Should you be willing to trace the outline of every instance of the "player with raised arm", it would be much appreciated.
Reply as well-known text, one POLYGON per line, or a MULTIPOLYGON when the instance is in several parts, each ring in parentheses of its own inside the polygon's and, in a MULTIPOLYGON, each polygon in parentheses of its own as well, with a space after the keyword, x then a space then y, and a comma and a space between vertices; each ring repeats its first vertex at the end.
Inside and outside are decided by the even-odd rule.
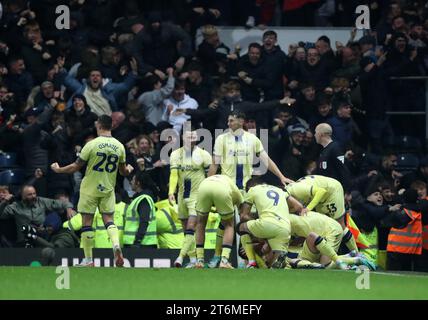
MULTIPOLYGON (((228 118, 228 131, 218 136, 215 140, 213 162, 208 171, 208 176, 216 174, 220 165, 221 169, 221 174, 229 177, 244 194, 247 181, 251 178, 253 171, 254 158, 259 157, 262 163, 274 174, 280 179, 281 183, 285 185, 294 181, 285 177, 268 155, 264 149, 261 141, 257 136, 243 129, 245 117, 244 113, 240 111, 233 111, 228 118)), ((218 230, 215 255, 208 265, 213 268, 218 265, 220 258, 222 238, 222 229, 221 226, 218 230)), ((245 236, 240 240, 246 242, 250 241, 249 237, 245 236)))
POLYGON ((112 117, 105 115, 101 115, 95 123, 98 137, 87 143, 82 149, 78 159, 72 164, 62 167, 55 163, 51 164, 51 169, 57 173, 65 173, 70 174, 80 170, 86 164, 86 171, 80 187, 80 196, 78 204, 78 212, 82 214, 83 222, 81 237, 85 258, 78 266, 94 266, 92 255, 92 250, 94 246, 94 232, 92 226, 94 215, 97 208, 102 215, 102 218, 113 246, 115 265, 118 267, 122 267, 124 263, 122 252, 120 247, 117 228, 113 221, 113 216, 115 205, 115 190, 117 171, 122 175, 127 176, 133 171, 133 167, 126 163, 125 149, 123 145, 111 135, 112 123, 112 117))
POLYGON ((197 135, 196 131, 186 130, 183 134, 183 147, 172 152, 170 158, 169 200, 172 206, 176 203, 174 194, 178 185, 178 214, 183 226, 185 237, 180 253, 174 263, 175 267, 181 267, 184 259, 187 254, 190 259, 190 263, 187 267, 193 267, 197 261, 195 249, 195 239, 194 235, 197 221, 196 205, 198 190, 199 186, 206 176, 206 172, 212 161, 211 155, 206 151, 196 146, 197 139, 197 135))

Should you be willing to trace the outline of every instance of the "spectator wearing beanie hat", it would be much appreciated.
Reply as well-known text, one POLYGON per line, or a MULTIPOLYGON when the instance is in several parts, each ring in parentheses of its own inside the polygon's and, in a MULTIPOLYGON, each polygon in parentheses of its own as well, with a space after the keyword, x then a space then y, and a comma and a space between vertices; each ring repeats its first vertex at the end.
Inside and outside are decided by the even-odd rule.
POLYGON ((86 98, 81 94, 77 94, 73 96, 72 101, 73 107, 67 110, 65 115, 65 119, 72 131, 75 138, 73 142, 77 145, 83 146, 84 140, 87 137, 93 134, 96 134, 95 127, 95 122, 98 118, 96 114, 92 112, 86 102, 86 98))

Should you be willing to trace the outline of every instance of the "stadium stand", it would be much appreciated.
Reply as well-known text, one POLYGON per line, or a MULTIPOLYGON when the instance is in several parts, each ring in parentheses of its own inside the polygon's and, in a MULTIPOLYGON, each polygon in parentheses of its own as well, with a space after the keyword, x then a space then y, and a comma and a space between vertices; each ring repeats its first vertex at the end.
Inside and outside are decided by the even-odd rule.
MULTIPOLYGON (((168 198, 169 157, 164 147, 175 141, 186 120, 195 128, 209 130, 212 140, 208 150, 212 152, 216 129, 227 129, 229 112, 238 110, 245 112, 244 128, 256 133, 271 158, 285 176, 297 179, 314 173, 325 164, 318 162, 322 148, 317 142, 315 127, 322 123, 329 125, 339 154, 334 158, 349 175, 350 186, 346 186, 345 205, 352 212, 352 194, 357 191, 365 202, 384 212, 397 205, 408 206, 408 199, 402 194, 418 181, 418 199, 411 209, 421 213, 424 233, 419 237, 426 237, 428 172, 426 124, 427 95, 425 83, 428 79, 428 9, 424 1, 377 1, 371 12, 371 29, 359 32, 354 28, 356 1, 334 1, 336 10, 330 11, 326 1, 235 1, 249 9, 242 11, 234 1, 173 1, 168 5, 163 1, 112 0, 108 1, 65 1, 71 10, 69 30, 56 28, 55 1, 5 0, 0 23, 0 186, 8 186, 14 197, 0 193, 0 219, 7 206, 12 206, 19 198, 18 190, 23 183, 35 185, 39 197, 69 201, 76 210, 84 169, 71 175, 54 173, 49 165, 56 162, 63 166, 75 162, 85 144, 96 137, 95 120, 106 113, 113 119, 112 135, 125 145, 127 162, 136 170, 149 174, 155 184, 154 203, 168 198), (284 47, 278 46, 278 38, 292 34, 295 26, 307 36, 284 47), (258 31, 248 48, 240 45, 249 39, 234 39, 234 29, 258 31), (389 194, 382 193, 380 201, 373 204, 367 193, 389 185, 389 194), (342 41, 326 35, 331 27, 339 28, 348 40, 342 41), (176 133, 165 139, 166 131, 176 133), (219 34, 217 27, 225 27, 225 31, 219 34)), ((122 199, 127 205, 134 194, 130 179, 118 176, 116 192, 126 195, 122 199)), ((384 227, 379 218, 379 249, 383 250, 381 266, 387 267, 384 253, 390 226, 384 227)), ((267 183, 280 185, 280 181, 270 173, 262 176, 267 183)), ((17 247, 25 245, 8 238, 17 247)), ((424 246, 421 255, 426 257, 428 249, 424 246)), ((30 221, 39 227, 44 221, 30 221)), ((416 265, 411 270, 423 270, 416 265)), ((67 221, 65 213, 60 218, 67 221)))

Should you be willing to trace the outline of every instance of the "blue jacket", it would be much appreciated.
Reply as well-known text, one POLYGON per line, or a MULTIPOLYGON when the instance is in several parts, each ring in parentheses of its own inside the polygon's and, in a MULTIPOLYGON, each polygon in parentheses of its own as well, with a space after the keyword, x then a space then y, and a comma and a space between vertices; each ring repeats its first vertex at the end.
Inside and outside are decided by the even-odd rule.
POLYGON ((340 144, 341 148, 346 148, 352 140, 353 134, 353 123, 351 118, 346 119, 342 118, 340 118, 336 115, 331 118, 328 121, 333 130, 333 140, 340 144))
MULTIPOLYGON (((135 83, 137 76, 131 71, 122 83, 114 83, 110 81, 110 79, 103 79, 103 84, 101 87, 101 92, 103 97, 108 100, 111 108, 112 112, 119 111, 119 107, 117 101, 118 97, 123 94, 127 94, 131 90, 135 83)), ((62 75, 63 79, 63 83, 67 89, 73 92, 73 96, 77 94, 81 94, 83 95, 87 87, 87 80, 85 79, 81 82, 64 72, 60 75, 62 75)), ((68 108, 72 107, 72 96, 67 103, 68 108)))

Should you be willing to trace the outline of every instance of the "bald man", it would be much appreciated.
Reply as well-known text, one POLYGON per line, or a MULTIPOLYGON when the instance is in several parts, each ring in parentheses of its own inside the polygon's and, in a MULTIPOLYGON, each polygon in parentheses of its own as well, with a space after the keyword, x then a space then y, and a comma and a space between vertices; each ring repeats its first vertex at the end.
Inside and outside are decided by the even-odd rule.
POLYGON ((320 154, 314 174, 321 175, 333 178, 339 181, 343 185, 345 192, 349 190, 351 183, 351 179, 349 171, 344 164, 344 153, 341 149, 338 143, 334 142, 332 139, 332 127, 326 123, 320 123, 315 129, 315 138, 317 143, 323 146, 323 149, 320 154))

